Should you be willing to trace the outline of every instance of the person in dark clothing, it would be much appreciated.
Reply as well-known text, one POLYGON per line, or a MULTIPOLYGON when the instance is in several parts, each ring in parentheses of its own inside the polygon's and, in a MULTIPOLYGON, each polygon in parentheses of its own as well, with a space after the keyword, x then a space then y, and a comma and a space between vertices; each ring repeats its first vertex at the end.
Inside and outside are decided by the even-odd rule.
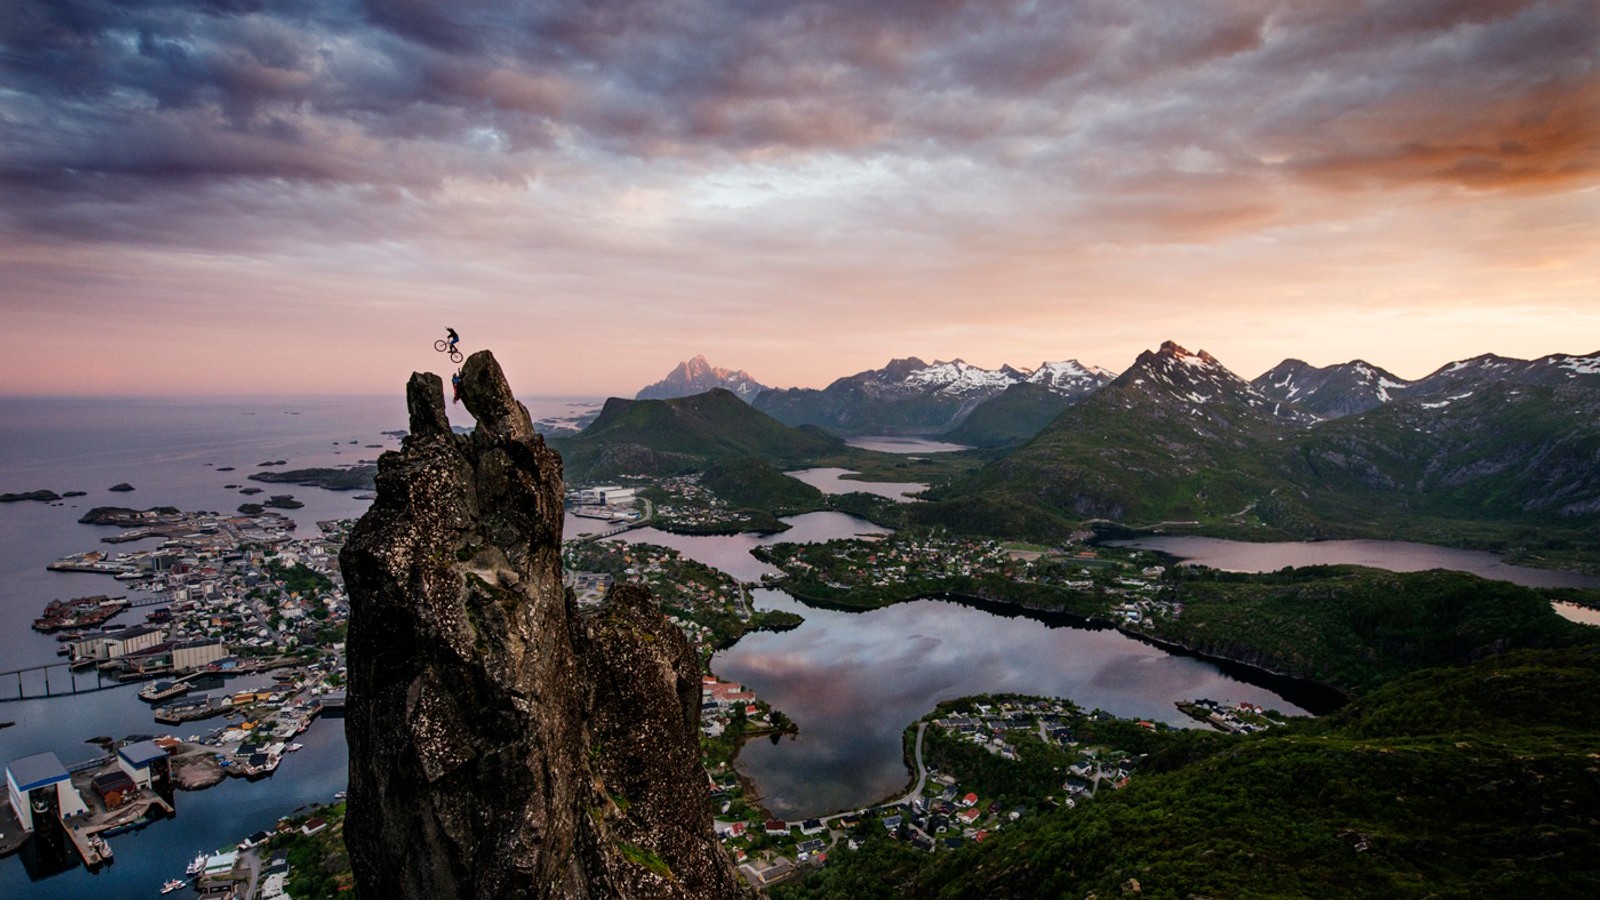
POLYGON ((453 396, 452 402, 460 402, 461 398, 461 387, 462 379, 459 371, 453 374, 452 378, 453 396))
POLYGON ((454 352, 459 339, 457 332, 453 328, 447 327, 448 343, 448 347, 449 351, 454 352))

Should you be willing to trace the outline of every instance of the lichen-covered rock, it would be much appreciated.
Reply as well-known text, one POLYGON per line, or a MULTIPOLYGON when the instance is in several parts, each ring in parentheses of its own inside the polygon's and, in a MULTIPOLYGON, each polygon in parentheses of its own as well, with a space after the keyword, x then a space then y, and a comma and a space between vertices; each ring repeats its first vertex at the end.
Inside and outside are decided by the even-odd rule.
POLYGON ((360 894, 384 898, 733 897, 747 892, 713 835, 698 747, 699 672, 694 653, 643 589, 621 587, 595 612, 580 614, 561 583, 561 463, 544 445, 490 353, 478 352, 462 368, 462 400, 479 424, 469 436, 449 429, 441 379, 414 373, 406 389, 412 427, 400 451, 380 457, 376 501, 354 530, 340 558, 353 606, 348 644, 350 781, 346 839, 360 894))

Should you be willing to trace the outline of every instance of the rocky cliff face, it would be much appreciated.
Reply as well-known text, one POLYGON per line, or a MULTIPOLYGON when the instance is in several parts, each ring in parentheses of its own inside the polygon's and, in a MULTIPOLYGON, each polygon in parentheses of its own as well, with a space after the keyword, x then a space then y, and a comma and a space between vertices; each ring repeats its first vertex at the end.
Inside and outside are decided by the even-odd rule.
POLYGON ((561 460, 537 435, 490 353, 479 352, 463 365, 462 400, 478 424, 469 436, 451 434, 439 377, 414 373, 407 388, 411 428, 401 450, 380 458, 375 504, 356 526, 340 558, 353 606, 348 644, 350 783, 346 839, 361 894, 387 898, 741 897, 744 885, 714 839, 698 751, 699 668, 691 648, 641 588, 620 588, 596 611, 579 613, 561 585, 561 460))

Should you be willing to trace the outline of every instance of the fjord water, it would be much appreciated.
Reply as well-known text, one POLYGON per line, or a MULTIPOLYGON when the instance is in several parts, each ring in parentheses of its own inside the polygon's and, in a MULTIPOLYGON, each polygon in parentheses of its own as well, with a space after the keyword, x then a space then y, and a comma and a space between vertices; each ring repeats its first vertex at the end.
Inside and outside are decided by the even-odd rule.
MULTIPOLYGON (((769 812, 788 819, 824 814, 874 803, 905 787, 908 777, 900 746, 900 732, 941 700, 972 694, 1003 692, 1063 696, 1086 708, 1187 726, 1193 723, 1172 704, 1197 697, 1252 702, 1293 715, 1308 711, 1279 692, 1229 676, 1216 663, 1172 654, 1108 629, 1085 628, 1018 615, 1004 615, 960 603, 926 599, 861 613, 808 607, 776 589, 753 590, 754 606, 794 611, 806 620, 798 628, 782 633, 753 632, 714 656, 712 668, 720 677, 745 684, 798 724, 797 737, 746 743, 736 765, 754 781, 769 812)), ((818 512, 784 519, 793 527, 778 535, 684 536, 644 527, 621 535, 628 541, 664 545, 747 583, 777 571, 748 554, 756 546, 781 542, 818 542, 887 530, 841 512, 818 512)))
MULTIPOLYGON (((0 671, 60 661, 55 640, 28 627, 49 599, 127 592, 106 575, 46 572, 45 564, 74 551, 112 548, 99 540, 117 529, 77 524, 77 519, 92 506, 173 506, 188 510, 230 511, 251 498, 223 485, 257 485, 269 494, 292 494, 306 506, 285 512, 298 523, 297 535, 315 534, 316 521, 357 516, 368 506, 355 494, 245 481, 260 462, 286 460, 285 468, 346 465, 373 458, 396 441, 380 432, 406 427, 404 402, 389 397, 365 399, 246 400, 88 399, 0 399, 0 492, 84 490, 88 495, 51 504, 27 502, 0 504, 0 671), (135 487, 133 492, 111 493, 105 488, 124 480, 135 487)), ((206 791, 177 793, 175 818, 109 839, 117 860, 93 875, 78 865, 34 883, 20 857, 0 860, 0 896, 21 898, 153 896, 165 880, 180 875, 196 852, 232 843, 313 801, 329 802, 345 786, 347 752, 340 720, 317 721, 298 739, 306 748, 288 756, 273 777, 253 783, 232 778, 206 791)), ((130 685, 85 695, 0 703, 0 720, 17 723, 0 731, 0 763, 48 749, 69 765, 100 753, 86 738, 166 733, 130 685)), ((180 735, 207 732, 221 721, 193 722, 180 735)), ((112 622, 136 624, 143 616, 130 610, 112 622)), ((118 550, 147 549, 158 541, 115 545, 118 550)))
POLYGON ((762 803, 776 816, 794 819, 861 807, 905 790, 909 779, 901 748, 901 732, 941 700, 982 693, 1015 693, 1062 696, 1085 708, 1183 726, 1194 724, 1174 707, 1176 701, 1201 698, 1254 703, 1292 715, 1308 712, 1274 691, 1229 677, 1211 662, 1171 654, 1112 630, 1047 625, 1033 618, 1000 615, 955 602, 925 599, 865 612, 846 612, 808 607, 777 591, 759 590, 753 593, 757 607, 790 610, 807 620, 791 632, 750 634, 716 656, 712 665, 720 677, 745 684, 799 725, 797 736, 747 742, 737 761, 738 768, 758 786, 762 803))
POLYGON ((1467 572, 1488 579, 1506 581, 1528 587, 1600 588, 1600 576, 1560 570, 1531 568, 1507 564, 1494 553, 1398 541, 1357 540, 1257 543, 1193 536, 1154 536, 1106 542, 1110 545, 1158 551, 1188 562, 1221 570, 1252 573, 1271 572, 1288 566, 1337 565, 1357 565, 1399 572, 1421 571, 1438 568, 1467 572))
POLYGON ((844 468, 826 467, 789 471, 784 473, 827 494, 839 494, 855 492, 867 493, 884 497, 899 502, 909 502, 914 499, 913 495, 928 488, 927 483, 893 482, 879 482, 850 479, 845 477, 856 473, 844 468))
POLYGON ((856 448, 881 452, 907 455, 951 452, 972 449, 970 446, 933 440, 928 438, 908 436, 879 435, 877 436, 859 436, 846 439, 846 444, 856 448))

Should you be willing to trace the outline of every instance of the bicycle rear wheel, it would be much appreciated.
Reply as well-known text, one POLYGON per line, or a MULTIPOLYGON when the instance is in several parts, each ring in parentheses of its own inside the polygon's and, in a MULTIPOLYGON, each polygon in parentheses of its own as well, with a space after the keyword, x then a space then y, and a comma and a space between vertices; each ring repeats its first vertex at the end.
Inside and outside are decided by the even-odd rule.
POLYGON ((449 353, 449 357, 452 362, 458 364, 463 361, 463 355, 459 350, 451 349, 449 353))

